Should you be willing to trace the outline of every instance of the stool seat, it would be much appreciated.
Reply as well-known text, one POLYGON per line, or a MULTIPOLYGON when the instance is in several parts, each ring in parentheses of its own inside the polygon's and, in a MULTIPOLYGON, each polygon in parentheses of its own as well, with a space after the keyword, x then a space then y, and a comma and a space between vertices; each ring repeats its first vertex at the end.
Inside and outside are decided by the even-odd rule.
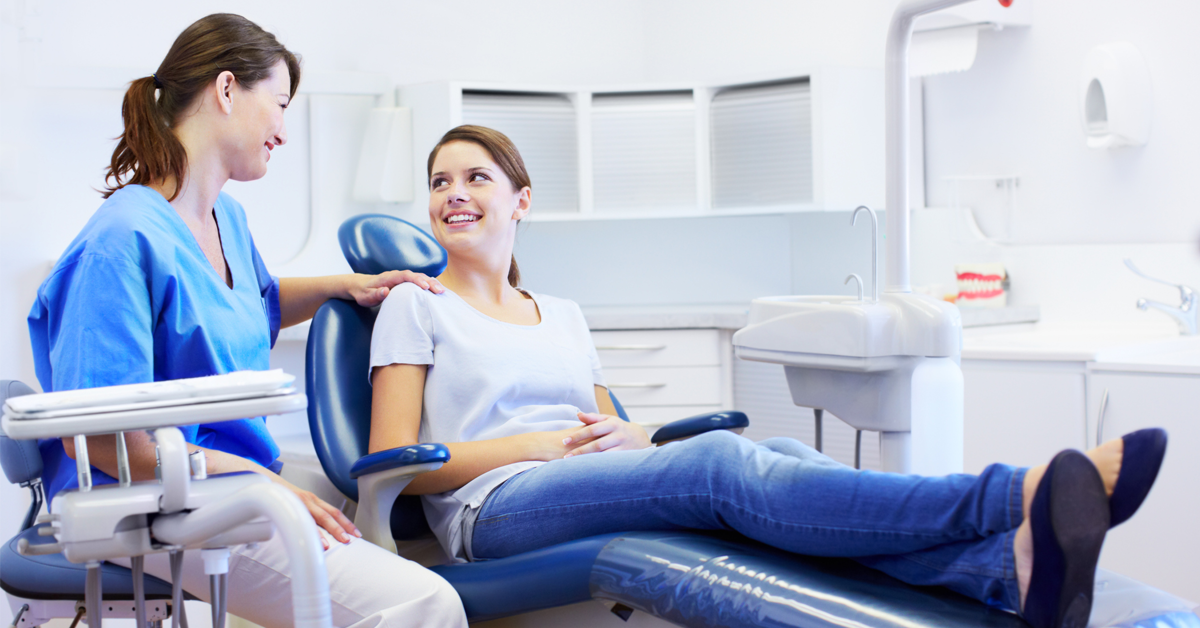
MULTIPOLYGON (((69 562, 61 553, 36 556, 24 556, 17 551, 19 540, 26 539, 32 546, 56 542, 53 536, 39 536, 38 530, 46 527, 50 524, 40 524, 24 531, 12 538, 0 548, 0 587, 7 593, 16 597, 40 600, 82 600, 84 596, 87 570, 86 565, 69 562)), ((106 562, 101 564, 103 596, 105 600, 133 600, 132 574, 130 569, 106 562)), ((153 576, 145 575, 146 599, 171 599, 171 585, 153 576)))

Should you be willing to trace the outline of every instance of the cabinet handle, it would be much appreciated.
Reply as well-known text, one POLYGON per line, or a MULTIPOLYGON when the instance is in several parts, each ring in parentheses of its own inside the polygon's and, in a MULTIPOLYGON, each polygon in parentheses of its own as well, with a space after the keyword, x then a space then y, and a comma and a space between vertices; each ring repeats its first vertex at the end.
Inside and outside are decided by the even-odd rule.
POLYGON ((1109 390, 1105 388, 1100 404, 1097 429, 1096 444, 1097 448, 1102 442, 1104 421, 1109 400, 1109 390))
POLYGON ((631 382, 626 383, 613 383, 609 384, 609 388, 659 388, 664 387, 668 384, 664 383, 631 382))
POLYGON ((665 349, 667 345, 640 345, 633 344, 629 345, 614 345, 596 346, 597 351, 655 351, 665 349))

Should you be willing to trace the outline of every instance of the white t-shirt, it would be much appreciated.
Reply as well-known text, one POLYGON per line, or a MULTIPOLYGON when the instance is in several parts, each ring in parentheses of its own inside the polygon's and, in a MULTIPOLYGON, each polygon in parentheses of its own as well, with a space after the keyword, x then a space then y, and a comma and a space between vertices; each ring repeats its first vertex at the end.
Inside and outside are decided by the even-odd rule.
MULTIPOLYGON (((526 326, 501 322, 478 311, 449 289, 439 296, 406 282, 394 287, 380 308, 372 336, 370 368, 395 364, 428 365, 418 440, 422 442, 464 442, 499 438, 517 434, 581 427, 577 412, 597 412, 594 385, 605 386, 600 363, 582 312, 573 301, 530 293, 542 318, 538 325, 526 326)), ((477 509, 493 489, 515 474, 544 463, 529 461, 502 466, 478 477, 457 490, 423 497, 427 520, 447 554, 459 560, 466 559, 462 526, 467 509, 477 509)))

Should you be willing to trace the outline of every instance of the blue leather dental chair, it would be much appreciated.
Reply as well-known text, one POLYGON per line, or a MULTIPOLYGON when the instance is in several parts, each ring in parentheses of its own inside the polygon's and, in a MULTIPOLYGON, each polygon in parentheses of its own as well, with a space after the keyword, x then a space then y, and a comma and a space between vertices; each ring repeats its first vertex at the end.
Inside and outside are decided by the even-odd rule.
MULTIPOLYGON (((615 602, 612 611, 625 620, 634 609, 684 626, 855 626, 919 628, 927 626, 1026 627, 1021 619, 940 588, 912 587, 850 560, 806 557, 764 546, 736 535, 693 532, 649 532, 632 530, 577 540, 498 560, 433 567, 460 593, 469 619, 474 622, 521 614, 595 599, 615 602)), ((418 497, 397 496, 401 489, 379 490, 371 477, 437 468, 450 458, 444 445, 430 443, 367 454, 372 393, 367 379, 371 335, 376 311, 335 299, 322 306, 314 318, 308 335, 306 377, 310 428, 319 459, 330 480, 348 498, 372 512, 376 522, 388 528, 374 532, 388 537, 382 544, 430 535, 418 497)), ((436 277, 446 266, 446 254, 439 244, 416 226, 387 215, 365 215, 351 218, 339 229, 339 242, 353 270, 366 273, 408 269, 436 277)), ((1092 626, 1141 626, 1107 620, 1114 613, 1131 622, 1147 620, 1154 626, 1200 628, 1200 621, 1186 603, 1113 574, 1103 573, 1097 587, 1131 592, 1123 598, 1098 596, 1092 626), (1106 603, 1122 610, 1118 613, 1100 607, 1106 603)), ((695 417, 660 428, 653 439, 657 443, 714 429, 742 428, 748 423, 742 413, 730 412, 695 417)))

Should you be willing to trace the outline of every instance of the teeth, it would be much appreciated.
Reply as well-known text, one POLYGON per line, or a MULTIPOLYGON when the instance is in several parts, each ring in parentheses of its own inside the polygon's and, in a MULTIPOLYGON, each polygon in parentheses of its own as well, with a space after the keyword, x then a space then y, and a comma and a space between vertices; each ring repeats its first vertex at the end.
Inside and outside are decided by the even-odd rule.
POLYGON ((478 220, 477 216, 466 214, 460 214, 454 215, 446 219, 446 222, 452 224, 466 222, 473 222, 478 220))

